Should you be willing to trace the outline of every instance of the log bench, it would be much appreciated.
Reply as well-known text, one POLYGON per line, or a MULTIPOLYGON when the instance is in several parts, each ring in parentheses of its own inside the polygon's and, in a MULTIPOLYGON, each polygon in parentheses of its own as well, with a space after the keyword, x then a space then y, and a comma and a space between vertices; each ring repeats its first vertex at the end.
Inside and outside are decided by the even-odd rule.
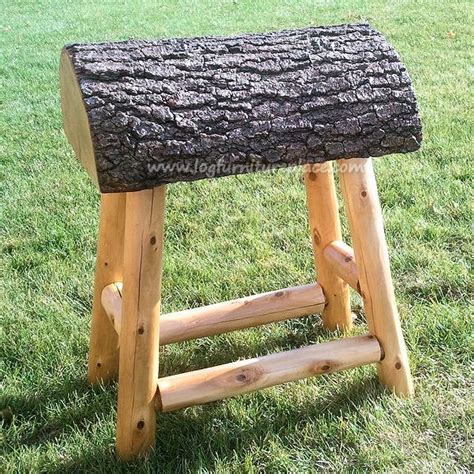
POLYGON ((61 56, 61 100, 65 133, 76 155, 101 193, 101 205, 88 374, 91 384, 119 377, 117 451, 124 460, 147 452, 154 444, 156 410, 165 412, 260 389, 272 385, 367 364, 376 364, 381 382, 402 397, 414 393, 407 355, 396 307, 382 217, 371 157, 416 151, 421 143, 421 126, 411 82, 398 55, 380 34, 365 23, 238 36, 66 45, 61 56), (290 166, 302 166, 318 283, 275 291, 208 306, 159 316, 166 184, 239 174, 290 166), (158 346, 222 333, 321 312, 324 327, 344 330, 347 337, 326 343, 158 379, 158 346), (366 336, 349 337, 351 318, 349 286, 362 296, 368 327, 366 336), (340 184, 354 249, 342 242, 332 161, 337 160, 340 184))

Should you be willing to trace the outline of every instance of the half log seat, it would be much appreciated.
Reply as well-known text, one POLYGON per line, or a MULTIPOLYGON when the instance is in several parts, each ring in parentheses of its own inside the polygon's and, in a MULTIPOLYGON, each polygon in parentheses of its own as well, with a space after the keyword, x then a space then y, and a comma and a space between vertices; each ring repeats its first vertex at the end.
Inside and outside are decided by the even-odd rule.
POLYGON ((400 396, 410 396, 413 390, 407 354, 395 302, 379 199, 370 157, 418 150, 422 138, 416 100, 405 68, 396 52, 380 34, 364 23, 240 36, 136 41, 66 46, 61 55, 61 97, 65 134, 102 195, 88 374, 91 383, 119 377, 117 451, 123 459, 146 453, 154 444, 156 410, 169 411, 303 378, 376 362, 380 380, 400 396), (318 283, 275 291, 223 303, 160 316, 161 275, 166 184, 298 165, 303 169, 318 283), (369 334, 158 379, 158 346, 322 312, 324 327, 349 331, 351 324, 349 286, 362 295, 369 334), (338 160, 340 184, 351 231, 353 249, 342 242, 332 160, 338 160))

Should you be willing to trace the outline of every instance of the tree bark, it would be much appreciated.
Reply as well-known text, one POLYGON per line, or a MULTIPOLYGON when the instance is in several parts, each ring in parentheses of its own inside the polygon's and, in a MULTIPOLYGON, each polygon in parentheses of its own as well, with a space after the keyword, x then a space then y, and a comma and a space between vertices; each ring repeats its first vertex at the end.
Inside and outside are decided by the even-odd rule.
POLYGON ((314 28, 232 37, 212 37, 150 41, 135 41, 67 46, 63 51, 61 71, 62 106, 66 133, 78 156, 103 192, 122 192, 139 190, 163 184, 343 158, 365 157, 414 151, 421 145, 421 128, 416 101, 407 72, 398 55, 380 34, 366 24, 314 28))

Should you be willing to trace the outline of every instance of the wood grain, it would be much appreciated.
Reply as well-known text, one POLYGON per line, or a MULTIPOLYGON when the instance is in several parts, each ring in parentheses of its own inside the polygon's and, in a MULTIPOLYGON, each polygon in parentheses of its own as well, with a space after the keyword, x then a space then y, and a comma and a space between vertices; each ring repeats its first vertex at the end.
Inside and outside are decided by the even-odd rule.
POLYGON ((156 419, 153 402, 158 376, 159 326, 163 241, 163 233, 165 206, 165 186, 154 189, 127 194, 126 205, 124 256, 123 315, 120 337, 120 355, 117 432, 116 448, 121 459, 128 459, 147 452, 154 445, 156 426, 156 419))
MULTIPOLYGON (((311 284, 298 287, 292 287, 211 305, 162 315, 160 319, 160 344, 162 345, 224 333, 318 313, 323 311, 325 304, 325 299, 319 284, 311 284)), ((122 284, 119 282, 106 286, 102 292, 102 304, 114 326, 115 330, 120 334, 122 313, 122 284)))
POLYGON ((374 172, 371 160, 353 159, 339 163, 341 183, 346 209, 350 224, 353 246, 359 272, 359 284, 370 334, 375 335, 380 342, 385 354, 379 366, 379 375, 382 382, 400 396, 411 396, 414 392, 406 347, 401 328, 394 292, 390 268, 389 257, 384 230, 383 219, 374 172))
POLYGON ((343 370, 366 364, 378 362, 381 357, 381 351, 377 339, 371 336, 359 336, 283 352, 204 369, 161 378, 158 383, 156 402, 157 409, 165 412, 235 396, 275 385, 309 377, 343 370))
POLYGON ((99 232, 97 252, 93 302, 88 367, 88 379, 90 383, 106 382, 117 377, 119 362, 119 341, 114 328, 109 321, 108 316, 101 303, 101 296, 103 288, 114 282, 123 278, 123 253, 125 210, 125 194, 105 194, 101 195, 99 232))
POLYGON ((323 324, 330 330, 340 329, 349 330, 352 325, 352 319, 350 305, 350 295, 348 286, 333 270, 328 264, 323 254, 325 247, 333 241, 341 239, 341 232, 337 198, 333 173, 332 163, 328 162, 304 167, 304 180, 306 191, 310 227, 317 280, 323 289, 326 300, 326 306, 322 314, 323 324))

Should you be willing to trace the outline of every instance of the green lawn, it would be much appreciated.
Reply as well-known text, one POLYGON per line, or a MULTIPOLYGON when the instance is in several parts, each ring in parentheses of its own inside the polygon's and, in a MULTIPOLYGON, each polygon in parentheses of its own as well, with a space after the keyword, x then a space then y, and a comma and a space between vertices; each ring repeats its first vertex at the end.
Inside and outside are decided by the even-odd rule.
MULTIPOLYGON (((473 86, 472 2, 455 0, 429 1, 224 0, 139 2, 4 1, 0 1, 0 263, 0 408, 3 421, 0 434, 0 472, 99 472, 121 470, 178 472, 391 471, 432 472, 472 471, 473 379, 472 283, 473 227, 473 86), (127 465, 117 462, 114 452, 116 386, 90 388, 85 380, 99 196, 68 147, 62 131, 58 87, 58 59, 64 43, 119 39, 238 33, 368 20, 386 35, 401 54, 415 84, 424 126, 424 145, 418 153, 375 160, 402 323, 409 348, 417 394, 413 400, 396 399, 378 385, 373 366, 273 388, 264 391, 159 417, 156 452, 146 461, 127 465)), ((165 312, 313 281, 314 276, 303 189, 298 169, 170 186, 167 215, 163 300, 165 312)), ((323 331, 316 316, 164 348, 159 373, 165 375, 303 345, 335 337, 323 331)), ((353 299, 358 318, 355 333, 365 333, 359 300, 353 299)))

